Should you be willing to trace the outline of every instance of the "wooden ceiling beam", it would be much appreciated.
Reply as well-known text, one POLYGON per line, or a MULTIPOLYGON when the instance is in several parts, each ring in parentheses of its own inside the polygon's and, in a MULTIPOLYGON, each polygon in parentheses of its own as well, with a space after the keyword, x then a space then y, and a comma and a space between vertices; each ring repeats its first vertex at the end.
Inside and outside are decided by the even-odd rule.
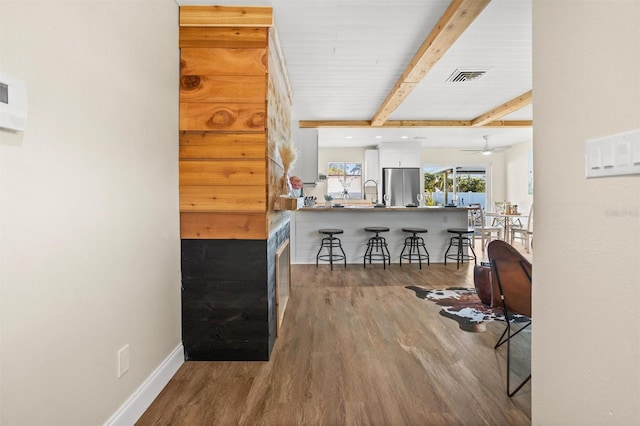
MULTIPOLYGON (((471 120, 391 120, 386 122, 379 128, 399 128, 432 127, 473 127, 471 120)), ((370 120, 302 120, 298 122, 300 128, 369 128, 373 127, 370 120)), ((490 121, 481 127, 501 127, 506 128, 529 127, 533 124, 531 120, 520 120, 516 121, 490 121)))
POLYGON ((372 126, 382 126, 387 119, 398 107, 421 80, 434 66, 489 3, 492 0, 453 0, 434 28, 422 44, 405 70, 371 120, 372 126))
POLYGON ((269 27, 273 26, 273 15, 271 7, 257 7, 243 6, 239 7, 225 6, 181 6, 179 13, 179 26, 182 27, 194 26, 199 27, 269 27))
POLYGON ((484 126, 490 122, 501 118, 511 113, 531 104, 532 100, 532 92, 531 90, 511 100, 488 112, 470 121, 472 126, 477 127, 484 126))

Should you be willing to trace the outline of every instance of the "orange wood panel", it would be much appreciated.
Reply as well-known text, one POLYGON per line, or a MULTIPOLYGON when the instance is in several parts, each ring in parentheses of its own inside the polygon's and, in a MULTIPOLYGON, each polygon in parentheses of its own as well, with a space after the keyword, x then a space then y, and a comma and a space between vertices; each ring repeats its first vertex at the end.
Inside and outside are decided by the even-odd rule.
POLYGON ((211 76, 183 75, 180 79, 180 102, 240 103, 257 103, 266 101, 266 81, 265 76, 211 76))
POLYGON ((183 48, 181 51, 180 67, 181 75, 265 75, 267 72, 267 52, 266 48, 248 49, 206 48, 183 48))
POLYGON ((250 212, 266 212, 266 186, 226 186, 180 186, 180 212, 195 211, 203 212, 208 211, 250 212))
POLYGON ((198 47, 202 48, 211 47, 242 48, 259 48, 267 46, 267 28, 222 27, 181 27, 179 31, 179 47, 183 48, 192 47, 198 47))
POLYGON ((265 132, 265 124, 266 108, 265 103, 188 103, 180 102, 180 118, 179 122, 180 130, 191 131, 229 131, 233 132, 244 131, 265 132))
POLYGON ((267 239, 267 221, 264 213, 247 213, 243 214, 233 213, 181 213, 181 239, 236 239, 259 240, 267 239))
POLYGON ((265 159, 266 155, 266 135, 263 133, 251 133, 235 134, 203 132, 180 132, 180 159, 265 159))
POLYGON ((224 27, 235 26, 268 27, 273 25, 273 13, 271 7, 248 6, 180 6, 179 17, 179 26, 220 26, 224 27))
POLYGON ((201 185, 205 186, 210 185, 216 186, 220 185, 241 186, 257 186, 266 184, 266 173, 264 161, 256 160, 237 160, 215 161, 184 160, 179 162, 179 174, 180 186, 197 186, 201 185))

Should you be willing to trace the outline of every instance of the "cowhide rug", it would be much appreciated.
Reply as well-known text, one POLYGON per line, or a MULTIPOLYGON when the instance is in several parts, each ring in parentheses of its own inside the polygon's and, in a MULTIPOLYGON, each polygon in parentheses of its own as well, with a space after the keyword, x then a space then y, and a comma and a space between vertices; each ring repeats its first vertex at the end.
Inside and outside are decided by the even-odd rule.
MULTIPOLYGON (((406 288, 414 291, 418 298, 430 300, 434 302, 438 305, 442 306, 440 313, 443 316, 457 321, 460 329, 472 332, 482 332, 486 331, 486 322, 497 321, 505 321, 502 309, 494 309, 482 304, 474 289, 466 288, 458 288, 454 287, 441 290, 424 289, 416 286, 407 286, 406 288)), ((511 322, 528 322, 529 318, 519 315, 514 315, 511 322)))

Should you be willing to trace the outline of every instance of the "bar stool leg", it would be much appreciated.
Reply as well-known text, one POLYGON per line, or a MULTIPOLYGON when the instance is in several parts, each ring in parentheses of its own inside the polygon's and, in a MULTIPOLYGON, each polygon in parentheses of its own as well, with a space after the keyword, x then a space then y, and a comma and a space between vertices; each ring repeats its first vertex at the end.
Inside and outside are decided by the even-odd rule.
POLYGON ((444 260, 444 264, 446 267, 447 256, 450 249, 453 245, 453 240, 457 237, 454 237, 450 238, 450 243, 445 253, 444 260))
POLYGON ((388 245, 387 244, 385 239, 384 242, 382 250, 383 256, 385 255, 385 249, 388 262, 389 265, 391 265, 391 257, 390 253, 388 249, 388 245))
POLYGON ((444 259, 445 266, 448 258, 452 260, 455 256, 457 270, 459 268, 460 264, 465 262, 465 260, 471 260, 472 257, 477 265, 477 256, 473 247, 473 239, 466 236, 464 236, 472 233, 472 231, 465 230, 451 229, 447 232, 457 235, 451 237, 449 246, 445 252, 444 259), (473 255, 464 253, 464 247, 469 247, 470 251, 473 255), (449 251, 454 246, 456 246, 455 254, 449 255, 449 251))
POLYGON ((458 237, 458 242, 457 261, 457 269, 459 269, 459 265, 461 261, 464 262, 463 255, 464 255, 463 246, 464 238, 460 237, 458 237))
POLYGON ((430 257, 428 252, 423 238, 421 237, 417 237, 418 249, 418 254, 420 245, 424 249, 428 266, 430 266, 430 257))
POLYGON ((473 254, 474 260, 474 264, 477 264, 477 256, 472 244, 473 240, 469 240, 469 247, 470 249, 473 254))
POLYGON ((324 237, 321 241, 320 249, 318 251, 316 257, 316 267, 318 267, 319 261, 319 257, 322 250, 324 246, 324 237))
POLYGON ((338 244, 337 246, 340 250, 342 254, 344 261, 344 265, 346 269, 347 266, 346 254, 344 251, 341 245, 341 241, 340 240, 336 238, 338 244))
POLYGON ((376 258, 381 257, 383 261, 383 269, 387 270, 386 269, 386 265, 388 262, 390 266, 390 253, 389 253, 385 238, 380 236, 379 232, 375 232, 375 236, 369 238, 363 260, 363 267, 366 268, 367 259, 369 260, 369 264, 372 264, 373 255, 376 255, 376 258))
POLYGON ((390 264, 391 259, 386 240, 384 237, 379 237, 381 238, 380 243, 381 241, 380 251, 382 255, 383 259, 383 269, 387 270, 386 269, 386 263, 390 264), (386 254, 385 252, 386 249, 386 254))
POLYGON ((421 258, 419 250, 418 241, 416 235, 414 234, 411 238, 411 239, 410 259, 412 258, 411 254, 414 252, 418 254, 417 255, 419 263, 419 269, 422 269, 422 265, 421 258))
POLYGON ((329 248, 329 256, 330 266, 330 270, 333 270, 333 246, 334 242, 333 240, 333 236, 328 237, 330 238, 329 243, 330 241, 329 248))

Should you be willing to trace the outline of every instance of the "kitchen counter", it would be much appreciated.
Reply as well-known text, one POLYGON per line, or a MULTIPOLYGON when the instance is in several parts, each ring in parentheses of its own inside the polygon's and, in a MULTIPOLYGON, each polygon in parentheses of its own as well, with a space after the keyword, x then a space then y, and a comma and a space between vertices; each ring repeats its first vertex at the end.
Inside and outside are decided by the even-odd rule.
POLYGON ((386 226, 391 230, 381 234, 387 241, 391 255, 391 263, 398 263, 405 239, 409 234, 402 232, 402 227, 422 227, 428 229, 428 233, 422 234, 432 262, 444 262, 444 255, 452 235, 446 232, 446 228, 467 227, 468 221, 468 209, 464 207, 383 207, 377 208, 370 205, 354 204, 340 208, 320 206, 301 208, 292 214, 291 225, 292 264, 313 264, 323 236, 317 232, 322 228, 341 228, 345 232, 339 235, 349 263, 362 264, 367 242, 373 234, 363 230, 367 226, 386 226))
POLYGON ((320 205, 313 207, 305 207, 298 210, 301 211, 323 211, 327 212, 344 211, 352 211, 359 212, 363 211, 382 212, 387 212, 391 211, 396 212, 435 212, 443 210, 450 211, 461 210, 465 212, 469 210, 465 207, 449 207, 437 206, 409 207, 401 206, 379 207, 374 207, 373 205, 359 204, 352 205, 343 205, 340 207, 325 207, 324 205, 320 205))

